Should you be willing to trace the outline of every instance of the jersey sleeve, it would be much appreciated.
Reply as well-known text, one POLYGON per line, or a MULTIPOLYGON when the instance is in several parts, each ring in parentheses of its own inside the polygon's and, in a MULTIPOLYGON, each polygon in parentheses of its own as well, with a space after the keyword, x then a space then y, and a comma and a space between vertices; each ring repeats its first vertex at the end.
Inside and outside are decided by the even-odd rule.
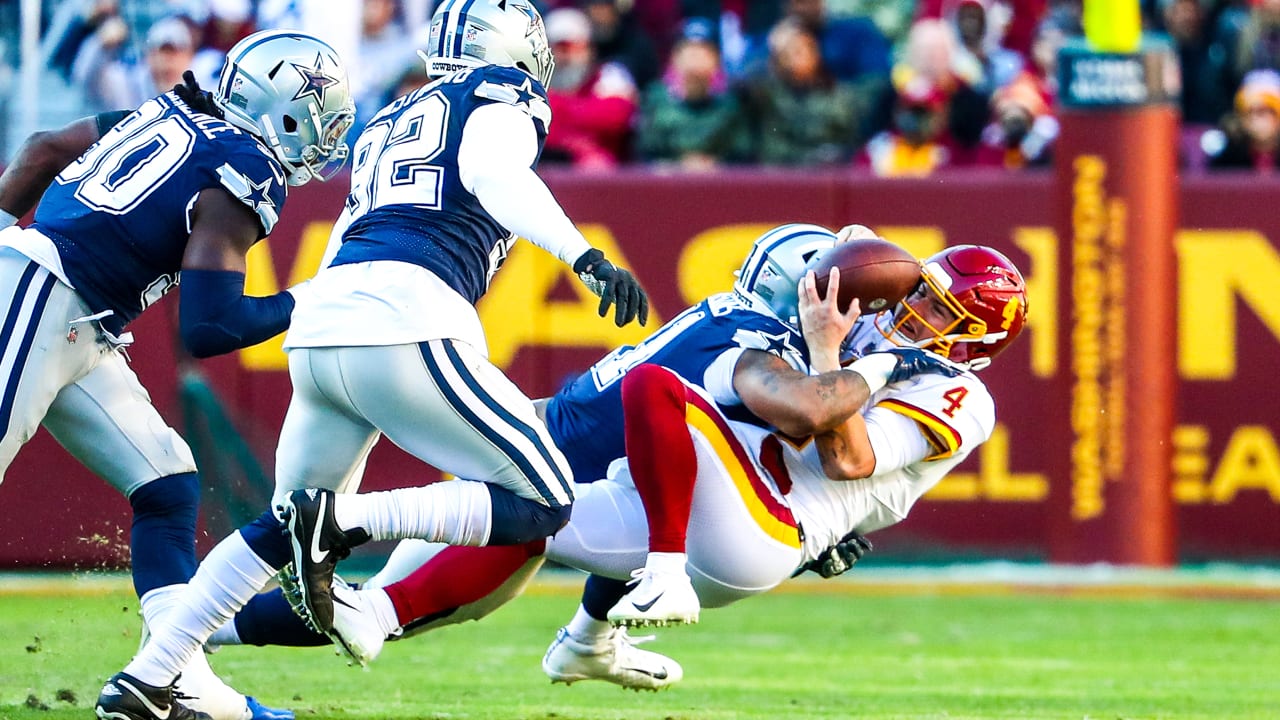
POLYGON ((545 138, 551 121, 552 114, 545 90, 541 84, 519 69, 499 66, 487 66, 475 74, 472 98, 476 106, 493 103, 499 103, 512 106, 524 113, 532 119, 538 132, 539 138, 545 138))
POLYGON ((220 165, 214 169, 218 184, 255 213, 262 228, 262 237, 271 234, 286 199, 287 189, 283 173, 278 164, 255 145, 250 146, 244 143, 237 143, 229 151, 220 165))
POLYGON ((968 452, 988 439, 994 429, 994 403, 984 385, 971 373, 952 378, 935 375, 922 375, 906 383, 896 384, 878 393, 874 406, 897 413, 914 421, 933 449, 925 460, 937 460, 968 452))
POLYGON ((738 311, 718 320, 730 335, 730 341, 724 345, 724 349, 707 367, 702 384, 717 402, 723 405, 741 405, 741 399, 733 385, 733 377, 737 362, 746 350, 756 350, 775 355, 800 372, 809 372, 798 338, 793 331, 772 318, 754 312, 738 311))

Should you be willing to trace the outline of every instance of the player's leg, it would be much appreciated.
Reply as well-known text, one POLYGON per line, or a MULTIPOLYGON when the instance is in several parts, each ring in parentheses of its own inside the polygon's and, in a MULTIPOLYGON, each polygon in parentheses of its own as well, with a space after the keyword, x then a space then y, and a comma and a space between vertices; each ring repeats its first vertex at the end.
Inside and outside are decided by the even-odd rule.
POLYGON ((612 626, 606 617, 609 610, 627 590, 626 579, 643 563, 649 545, 643 505, 634 487, 607 479, 588 485, 579 485, 573 518, 565 528, 549 540, 546 554, 548 558, 592 573, 585 586, 581 604, 568 624, 557 632, 542 661, 543 671, 555 682, 569 683, 589 679, 602 680, 633 689, 659 690, 679 681, 684 673, 678 663, 660 654, 640 649, 624 628, 612 626))
MULTIPOLYGON (((53 436, 88 468, 128 496, 133 512, 130 540, 133 582, 141 603, 145 633, 166 623, 196 568, 195 537, 200 486, 191 452, 175 431, 167 425, 149 401, 149 396, 121 355, 111 351, 89 374, 60 391, 44 422, 53 436)), ((195 653, 183 669, 178 689, 189 700, 188 705, 219 720, 241 720, 246 717, 291 716, 288 712, 264 708, 218 679, 201 653, 195 653)))
MULTIPOLYGON (((293 557, 290 546, 276 517, 269 511, 219 543, 201 563, 179 603, 160 628, 153 628, 152 640, 125 669, 125 673, 151 686, 168 686, 214 631, 226 623, 293 557)), ((333 403, 319 388, 314 379, 336 371, 332 356, 305 350, 291 351, 289 361, 294 393, 282 428, 277 460, 277 482, 296 483, 305 473, 316 486, 338 489, 351 489, 359 482, 356 476, 377 437, 376 430, 333 403)))
POLYGON ((686 405, 692 392, 677 375, 657 365, 642 364, 629 371, 622 381, 621 389, 626 447, 632 481, 643 503, 649 531, 648 553, 644 567, 637 573, 635 586, 609 610, 608 619, 615 623, 629 626, 697 622, 700 608, 697 596, 686 573, 686 534, 698 469, 693 440, 686 424, 686 405))
POLYGON ((346 400, 399 447, 460 480, 383 492, 333 497, 291 494, 294 545, 311 599, 306 602, 319 626, 327 630, 329 600, 320 594, 330 586, 332 563, 311 563, 303 550, 317 541, 322 546, 346 531, 364 530, 374 539, 418 538, 461 545, 517 545, 550 535, 566 522, 572 497, 568 464, 535 414, 532 402, 491 363, 468 345, 450 339, 411 345, 340 349, 344 371, 342 389, 346 400))
POLYGON ((88 373, 108 350, 96 342, 90 325, 80 329, 84 337, 69 335, 74 320, 90 313, 71 289, 42 267, 11 248, 0 248, 0 299, 5 305, 0 307, 0 479, 20 449, 35 433, 61 389, 88 373))

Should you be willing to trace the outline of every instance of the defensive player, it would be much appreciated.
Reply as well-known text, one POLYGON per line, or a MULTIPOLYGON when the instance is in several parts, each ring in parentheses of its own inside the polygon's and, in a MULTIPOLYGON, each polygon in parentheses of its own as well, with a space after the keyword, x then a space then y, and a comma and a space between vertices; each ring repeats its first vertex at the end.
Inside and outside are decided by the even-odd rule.
POLYGON ((460 544, 522 543, 551 534, 568 520, 572 474, 526 396, 486 359, 485 339, 474 306, 519 233, 566 262, 602 297, 601 314, 614 304, 617 325, 647 318, 647 299, 630 273, 615 267, 585 241, 533 170, 550 120, 544 86, 553 68, 542 19, 527 0, 442 2, 432 21, 428 71, 440 79, 392 103, 374 116, 356 143, 351 192, 335 228, 335 249, 298 304, 286 343, 294 394, 280 435, 275 498, 291 532, 293 549, 271 511, 219 544, 202 563, 183 598, 183 608, 103 691, 99 712, 116 708, 110 691, 122 680, 165 689, 203 641, 292 560, 301 578, 313 625, 326 632, 333 621, 329 585, 334 566, 353 544, 373 538, 415 537, 460 544), (333 490, 354 494, 367 453, 382 434, 412 454, 465 480, 391 492, 335 497, 333 490))
MULTIPOLYGON (((301 185, 347 154, 343 139, 354 115, 343 69, 330 47, 305 35, 264 33, 245 40, 222 73, 222 84, 234 88, 221 120, 190 87, 154 98, 133 111, 79 121, 60 131, 35 136, 0 180, 1 222, 10 225, 40 199, 32 225, 0 231, 0 278, 7 307, 0 335, 3 437, 0 441, 0 473, 41 424, 80 461, 128 497, 133 511, 131 542, 133 579, 147 627, 161 624, 196 566, 194 538, 199 490, 195 464, 187 444, 163 420, 128 365, 123 350, 132 340, 127 324, 181 281, 180 332, 187 349, 198 358, 224 353, 265 340, 287 328, 295 299, 288 291, 262 298, 243 296, 246 252, 271 231, 284 205, 287 185, 301 185)), ((221 684, 197 655, 184 664, 183 691, 220 720, 238 720, 247 712, 245 698, 221 684)), ((159 708, 168 706, 168 693, 147 695, 159 708)))
MULTIPOLYGON (((752 423, 737 421, 701 390, 663 368, 643 364, 627 374, 622 392, 628 417, 642 417, 645 426, 680 427, 694 442, 697 469, 685 503, 666 501, 659 510, 640 487, 660 481, 674 497, 681 495, 681 476, 663 465, 661 478, 643 477, 659 466, 636 462, 640 456, 671 458, 671 432, 661 444, 637 442, 628 434, 628 463, 613 464, 608 480, 579 488, 578 508, 570 525, 546 543, 546 557, 609 578, 622 578, 643 562, 653 534, 688 524, 688 566, 702 604, 715 607, 767 590, 799 568, 812 568, 829 577, 862 551, 853 539, 903 520, 916 500, 991 435, 995 408, 985 387, 974 374, 1013 341, 1026 321, 1025 283, 1011 261, 990 248, 960 245, 929 258, 921 287, 894 312, 860 318, 843 344, 858 360, 852 366, 865 383, 862 411, 803 445, 752 423), (868 369, 885 356, 877 351, 895 344, 930 347, 950 362, 907 378, 877 375, 868 369)), ((557 634, 543 661, 544 671, 555 681, 602 679, 628 687, 658 689, 677 681, 683 672, 674 660, 635 647, 605 619, 622 594, 590 580, 577 616, 557 634)), ((396 624, 437 626, 482 616, 519 592, 520 583, 495 584, 492 596, 444 615, 419 596, 424 589, 468 573, 464 565, 450 561, 451 548, 402 582, 351 593, 352 606, 367 609, 363 620, 350 615, 341 633, 368 658, 380 644, 379 635, 398 635, 396 624)), ((830 299, 819 299, 811 276, 801 287, 801 315, 814 372, 838 367, 836 348, 849 325, 830 299)), ((371 579, 370 587, 394 578, 394 571, 371 579)), ((670 549, 684 551, 684 537, 670 549)))
MULTIPOLYGON (((627 392, 623 385, 641 363, 660 363, 688 378, 697 378, 728 414, 761 428, 781 427, 800 437, 833 428, 857 410, 866 395, 857 385, 886 382, 888 378, 944 369, 945 362, 918 351, 881 355, 879 368, 857 367, 870 376, 860 381, 855 373, 831 372, 812 377, 808 371, 808 346, 798 331, 797 283, 807 262, 832 247, 838 238, 825 228, 809 225, 784 225, 761 235, 739 274, 735 292, 717 295, 687 310, 638 346, 616 350, 552 399, 545 409, 551 435, 567 455, 577 477, 605 477, 611 462, 627 453, 637 433, 648 434, 647 443, 662 445, 663 472, 696 472, 696 459, 688 432, 680 422, 677 431, 643 420, 662 401, 627 392), (624 410, 643 421, 623 423, 624 410)), ((414 583, 396 587, 397 606, 393 611, 383 594, 369 612, 382 615, 388 630, 397 626, 397 614, 405 621, 448 612, 490 595, 543 547, 539 541, 524 547, 450 548, 436 557, 414 583)), ((315 640, 286 629, 290 624, 279 598, 264 597, 255 602, 215 639, 217 643, 306 644, 315 640)), ((342 584, 334 585, 347 603, 336 606, 335 640, 362 663, 382 644, 383 632, 369 632, 352 613, 370 594, 350 594, 342 584)), ((668 612, 697 614, 699 604, 679 555, 663 592, 676 598, 660 607, 668 612)), ((690 500, 668 492, 656 481, 639 490, 646 506, 688 516, 690 500), (673 503, 685 507, 664 510, 673 503)), ((650 654, 633 647, 623 632, 608 636, 609 656, 626 656, 630 667, 641 666, 650 654)), ((404 543, 379 578, 399 578, 423 561, 404 543)), ((857 311, 835 318, 838 328, 821 336, 822 352, 835 357, 857 311)), ((617 598, 626 591, 624 582, 593 577, 595 592, 617 598)), ((683 551, 685 521, 665 540, 683 551)), ((576 519, 561 534, 575 532, 576 519)), ((633 456, 633 464, 647 461, 633 456)))

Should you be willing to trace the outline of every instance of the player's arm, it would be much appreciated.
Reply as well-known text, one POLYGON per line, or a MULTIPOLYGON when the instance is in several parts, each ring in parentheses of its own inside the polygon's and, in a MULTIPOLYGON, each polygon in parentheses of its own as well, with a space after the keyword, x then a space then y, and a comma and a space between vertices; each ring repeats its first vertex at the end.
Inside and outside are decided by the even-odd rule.
POLYGON ((599 314, 604 317, 610 305, 615 307, 615 323, 620 327, 637 318, 642 326, 648 319, 648 298, 630 272, 612 265, 600 250, 591 247, 567 216, 545 184, 532 169, 537 155, 537 131, 531 116, 514 105, 497 102, 479 106, 468 116, 458 151, 460 180, 464 188, 475 196, 485 210, 506 229, 529 240, 569 265, 601 299, 599 314))
POLYGON ((0 228, 7 227, 32 210, 59 172, 90 148, 110 127, 129 114, 126 110, 79 119, 55 130, 37 132, 28 137, 17 152, 12 163, 0 177, 0 228))
POLYGON ((244 296, 247 251, 264 234, 260 219, 254 211, 223 189, 211 188, 200 192, 194 205, 191 231, 182 264, 179 328, 184 345, 194 357, 203 358, 226 353, 264 341, 287 329, 294 304, 294 297, 287 290, 265 298, 244 296))

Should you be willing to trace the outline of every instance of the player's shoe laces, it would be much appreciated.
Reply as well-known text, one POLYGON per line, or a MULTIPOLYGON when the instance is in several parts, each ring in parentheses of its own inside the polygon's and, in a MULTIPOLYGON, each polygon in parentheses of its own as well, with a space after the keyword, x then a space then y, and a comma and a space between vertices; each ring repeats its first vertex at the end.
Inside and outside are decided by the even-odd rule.
POLYGON ((387 636, 380 625, 368 591, 362 591, 347 583, 336 575, 331 590, 333 598, 334 616, 332 629, 329 633, 339 651, 348 657, 351 662, 363 667, 376 658, 382 650, 387 636))
POLYGON ((100 720, 211 720, 209 715, 194 710, 176 701, 172 686, 160 687, 148 685, 125 673, 121 672, 111 677, 101 690, 95 706, 95 713, 100 720))
POLYGON ((661 690, 681 680, 683 675, 682 667, 672 659, 657 653, 639 649, 636 645, 653 639, 652 636, 631 638, 625 628, 613 628, 606 637, 592 643, 581 641, 571 635, 567 628, 561 628, 543 658, 542 665, 545 674, 554 682, 572 683, 581 680, 602 680, 635 690, 661 690))
POLYGON ((303 619, 316 631, 327 634, 332 629, 334 614, 331 587, 336 563, 349 555, 352 548, 370 540, 370 534, 362 528, 345 531, 339 528, 333 513, 334 493, 328 490, 311 488, 292 492, 279 509, 290 538, 303 619))
POLYGON ((612 624, 632 627, 637 626, 697 623, 700 611, 700 602, 687 574, 683 572, 675 573, 655 571, 646 567, 633 572, 631 577, 639 579, 633 588, 608 611, 607 618, 612 624))

